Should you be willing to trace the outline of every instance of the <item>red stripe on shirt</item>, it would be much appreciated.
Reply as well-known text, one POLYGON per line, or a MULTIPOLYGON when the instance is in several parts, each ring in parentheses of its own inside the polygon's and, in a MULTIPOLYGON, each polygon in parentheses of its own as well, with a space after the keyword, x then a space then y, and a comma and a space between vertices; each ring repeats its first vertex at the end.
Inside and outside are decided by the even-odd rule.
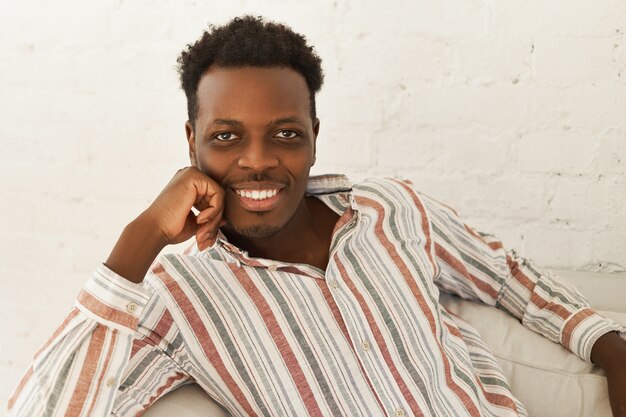
POLYGON ((211 362, 229 390, 248 415, 253 416, 257 415, 250 404, 237 383, 236 383, 227 369, 214 343, 194 305, 177 282, 162 267, 153 270, 158 271, 159 277, 173 298, 190 325, 194 334, 207 359, 211 362), (192 324, 199 323, 196 325, 192 324))
POLYGON ((488 283, 477 278, 468 271, 464 263, 455 257, 439 244, 435 242, 435 248, 437 256, 441 258, 456 271, 463 276, 469 281, 473 283, 476 287, 487 294, 494 299, 496 299, 498 295, 498 290, 489 285, 488 283))
POLYGON ((88 392, 93 380, 103 349, 105 338, 108 328, 99 324, 91 335, 87 351, 86 358, 83 362, 83 366, 81 370, 75 390, 71 398, 65 417, 76 417, 82 414, 88 392))
MULTIPOLYGON (((440 353, 444 367, 446 382, 448 386, 465 406, 468 410, 471 416, 480 417, 480 412, 470 397, 452 378, 450 368, 450 361, 447 355, 444 351, 437 337, 437 327, 434 315, 429 306, 411 273, 394 246, 389 240, 383 229, 383 220, 385 216, 384 208, 377 202, 362 196, 361 200, 363 204, 373 208, 377 211, 377 222, 375 228, 376 235, 405 280, 412 292, 422 312, 427 319, 436 342, 437 348, 440 353)), ((424 214, 422 218, 424 220, 424 214)))
POLYGON ((591 309, 583 309, 574 315, 565 325, 562 331, 561 344, 569 348, 572 334, 576 327, 584 320, 594 314, 591 309))
MULTIPOLYGON (((111 340, 107 354, 104 363, 103 369, 109 369, 109 364, 113 355, 114 350, 116 346, 117 336, 118 338, 119 331, 113 328, 111 336, 111 340)), ((101 373, 96 384, 96 388, 94 396, 94 401, 92 401, 91 405, 86 415, 91 416, 94 408, 96 404, 96 400, 99 396, 102 387, 102 383, 106 373, 101 373)), ((115 389, 116 388, 111 387, 111 389, 115 389)))
MULTIPOLYGON (((430 230, 430 226, 426 212, 424 207, 413 188, 402 182, 396 180, 404 189, 404 190, 408 192, 412 199, 416 207, 419 211, 421 216, 421 224, 422 230, 426 239, 425 248, 429 259, 433 267, 433 271, 438 271, 438 268, 431 252, 430 249, 432 245, 432 240, 430 230)), ((381 206, 378 208, 382 210, 381 206)))
POLYGON ((287 368, 290 372, 294 381, 299 381, 296 385, 298 392, 304 403, 308 413, 312 416, 319 417, 323 415, 299 362, 282 330, 282 329, 264 296, 253 282, 244 268, 239 268, 234 265, 229 265, 242 287, 253 301, 260 312, 266 327, 274 342, 279 349, 287 368))
POLYGON ((416 412, 418 416, 424 416, 418 404, 402 378, 386 347, 386 343, 380 329, 373 316, 372 312, 362 294, 356 288, 352 280, 338 256, 335 255, 335 262, 340 273, 346 284, 357 300, 366 318, 375 340, 384 359, 395 381, 398 385, 402 394, 412 411, 416 412))
POLYGON ((9 399, 8 404, 8 409, 13 409, 15 402, 21 393, 24 387, 29 381, 33 375, 33 366, 30 366, 26 372, 21 379, 16 389, 13 394, 9 399))
POLYGON ((73 308, 67 315, 61 324, 46 341, 41 348, 39 348, 35 354, 35 357, 39 356, 60 334, 64 331, 67 326, 80 312, 77 308, 73 308))
POLYGON ((131 359, 142 348, 148 345, 158 346, 161 341, 167 334, 170 330, 173 324, 173 319, 168 310, 165 310, 156 325, 147 336, 134 340, 131 352, 131 359))
POLYGON ((105 304, 85 290, 83 288, 77 298, 78 302, 91 312, 106 320, 132 329, 136 329, 138 324, 138 318, 132 315, 105 304))

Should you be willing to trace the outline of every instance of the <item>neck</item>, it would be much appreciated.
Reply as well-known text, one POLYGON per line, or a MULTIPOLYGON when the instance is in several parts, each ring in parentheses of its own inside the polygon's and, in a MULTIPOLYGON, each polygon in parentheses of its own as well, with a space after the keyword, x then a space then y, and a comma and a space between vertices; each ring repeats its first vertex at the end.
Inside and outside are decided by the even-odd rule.
POLYGON ((251 256, 295 263, 305 263, 325 268, 327 261, 332 231, 338 216, 323 203, 316 198, 308 196, 304 198, 293 216, 281 231, 273 236, 260 238, 241 235, 232 230, 224 229, 223 231, 229 241, 247 252, 251 256))

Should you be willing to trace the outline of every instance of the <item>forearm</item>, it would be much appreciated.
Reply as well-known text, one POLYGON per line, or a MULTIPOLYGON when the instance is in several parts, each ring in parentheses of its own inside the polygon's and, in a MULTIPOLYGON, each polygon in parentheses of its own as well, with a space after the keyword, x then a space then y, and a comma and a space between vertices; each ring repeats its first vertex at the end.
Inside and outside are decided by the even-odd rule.
POLYGON ((23 377, 8 403, 8 417, 34 417, 46 415, 63 415, 70 410, 78 410, 92 408, 93 415, 108 415, 113 396, 120 380, 121 372, 128 361, 131 339, 120 334, 119 330, 100 325, 87 318, 74 308, 50 341, 36 354, 31 366, 23 377))
POLYGON ((616 332, 610 332, 600 337, 592 347, 591 356, 591 361, 601 367, 605 372, 607 379, 609 398, 613 415, 615 417, 626 417, 626 396, 623 395, 626 391, 626 341, 616 332))
POLYGON ((136 283, 142 282, 149 268, 160 252, 167 244, 164 237, 145 214, 142 214, 125 227, 121 235, 108 258, 105 264, 108 268, 130 281, 136 283))
POLYGON ((511 255, 511 276, 505 288, 500 295, 499 303, 504 304, 507 309, 513 309, 516 304, 520 309, 516 314, 521 314, 522 322, 525 326, 562 345, 586 361, 591 361, 592 350, 597 339, 606 336, 607 332, 613 333, 621 329, 618 324, 599 315, 592 309, 584 296, 573 286, 547 273, 540 272, 529 261, 511 255), (525 300, 518 305, 515 300, 525 300))
POLYGON ((606 371, 612 368, 619 362, 623 362, 626 357, 626 341, 616 332, 609 332, 599 338, 592 347, 591 356, 591 361, 606 371))

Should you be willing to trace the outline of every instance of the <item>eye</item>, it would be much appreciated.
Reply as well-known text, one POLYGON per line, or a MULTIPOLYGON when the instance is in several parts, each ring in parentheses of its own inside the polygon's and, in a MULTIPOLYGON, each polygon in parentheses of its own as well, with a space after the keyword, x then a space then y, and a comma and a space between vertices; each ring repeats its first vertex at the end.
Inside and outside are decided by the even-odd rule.
POLYGON ((295 138, 300 135, 296 132, 292 130, 283 130, 279 132, 278 132, 276 136, 283 139, 291 139, 295 138))
POLYGON ((220 141, 224 142, 231 141, 235 139, 240 138, 237 135, 231 132, 224 132, 214 135, 214 138, 220 141))

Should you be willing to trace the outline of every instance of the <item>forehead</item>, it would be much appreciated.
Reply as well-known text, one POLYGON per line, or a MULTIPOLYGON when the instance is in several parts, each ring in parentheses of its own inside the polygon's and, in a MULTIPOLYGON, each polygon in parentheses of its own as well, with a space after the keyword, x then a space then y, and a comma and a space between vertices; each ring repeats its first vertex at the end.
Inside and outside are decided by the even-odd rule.
POLYGON ((235 68, 213 67, 204 73, 200 80, 197 93, 198 101, 198 119, 229 118, 249 118, 253 116, 257 118, 283 116, 288 113, 298 114, 303 117, 309 114, 309 91, 304 77, 296 71, 287 67, 247 67, 235 68))

